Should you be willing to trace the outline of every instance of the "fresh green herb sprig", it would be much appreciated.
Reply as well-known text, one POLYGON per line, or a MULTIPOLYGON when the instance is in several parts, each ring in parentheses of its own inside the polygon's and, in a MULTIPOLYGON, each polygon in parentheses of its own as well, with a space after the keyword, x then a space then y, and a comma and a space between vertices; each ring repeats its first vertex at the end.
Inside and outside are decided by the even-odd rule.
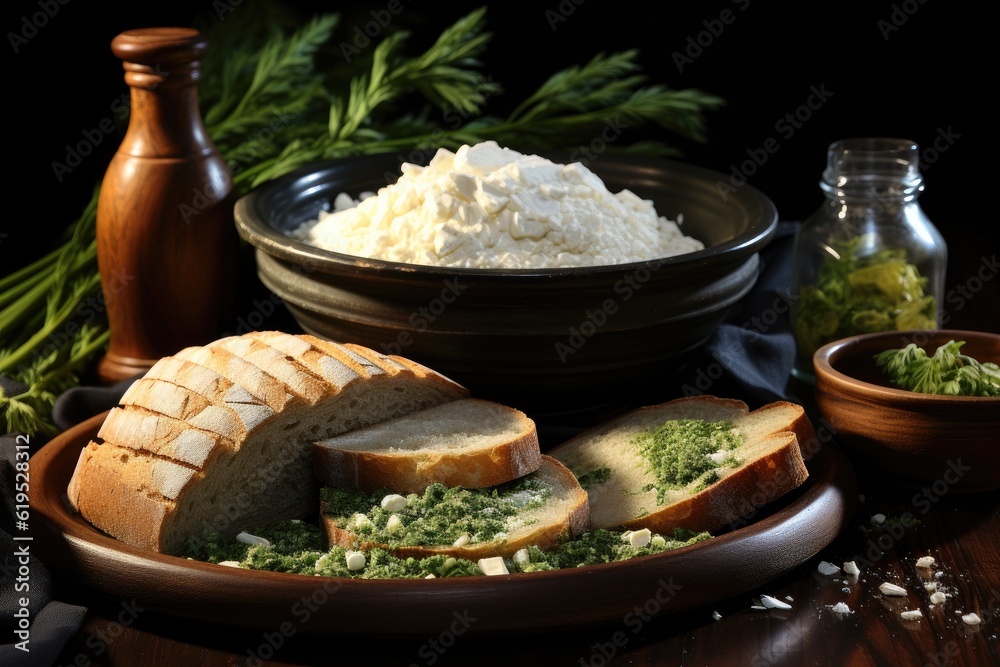
POLYGON ((9 396, 0 389, 0 409, 7 431, 35 435, 52 436, 58 431, 50 418, 56 397, 77 383, 79 375, 95 355, 104 349, 111 335, 93 307, 87 304, 100 292, 100 278, 96 270, 96 241, 94 237, 97 196, 96 190, 80 218, 70 229, 70 238, 59 248, 20 270, 0 280, 0 332, 3 342, 0 352, 0 375, 11 377, 29 387, 23 392, 9 396))
MULTIPOLYGON (((221 20, 206 16, 194 22, 210 41, 199 87, 200 107, 208 134, 229 165, 237 196, 269 180, 319 160, 374 153, 424 151, 429 159, 436 149, 493 140, 521 151, 579 148, 611 123, 632 128, 651 122, 694 141, 705 142, 705 114, 723 105, 723 99, 696 89, 674 90, 659 84, 647 85, 634 51, 595 56, 584 65, 554 73, 506 118, 484 113, 488 102, 503 93, 502 85, 483 73, 484 56, 492 35, 485 29, 486 9, 480 8, 459 19, 422 53, 407 55, 409 32, 387 28, 385 37, 366 54, 347 63, 331 43, 341 20, 338 13, 319 14, 304 21, 277 3, 263 1, 244 5, 221 20)), ((101 295, 94 236, 99 182, 77 222, 69 227, 63 244, 22 269, 0 279, 0 373, 29 385, 29 390, 17 396, 0 395, 0 418, 8 431, 52 434, 51 410, 55 395, 76 383, 77 377, 106 347, 109 337, 102 309, 83 306, 101 295)), ((651 155, 680 155, 676 148, 659 141, 628 142, 624 138, 611 149, 651 155)))
POLYGON ((937 348, 931 356, 923 348, 911 343, 902 348, 886 350, 875 355, 876 364, 888 377, 891 383, 900 388, 915 392, 940 395, 1000 397, 1000 366, 992 362, 981 362, 960 352, 965 342, 952 340, 937 348))

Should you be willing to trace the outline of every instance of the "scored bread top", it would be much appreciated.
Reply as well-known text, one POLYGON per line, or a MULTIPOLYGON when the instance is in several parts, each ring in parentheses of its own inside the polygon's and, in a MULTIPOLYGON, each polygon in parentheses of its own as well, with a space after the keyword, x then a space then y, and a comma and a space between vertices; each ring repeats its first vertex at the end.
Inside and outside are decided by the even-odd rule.
POLYGON ((490 401, 468 398, 450 402, 320 441, 314 444, 314 472, 321 483, 368 492, 386 488, 400 494, 421 493, 432 483, 473 488, 493 486, 519 478, 538 469, 542 461, 535 423, 521 411, 490 401))
POLYGON ((98 442, 109 442, 128 448, 147 452, 159 458, 171 460, 200 469, 207 465, 210 460, 224 451, 234 451, 239 446, 231 440, 215 433, 195 428, 180 420, 133 406, 132 409, 118 407, 112 408, 98 432, 97 437, 98 442))
POLYGON ((173 418, 186 423, 192 427, 213 432, 233 441, 242 441, 250 431, 276 413, 265 405, 244 403, 230 404, 225 399, 225 394, 211 399, 186 388, 161 379, 144 377, 131 384, 120 400, 121 406, 135 406, 173 418))
POLYGON ((366 367, 352 359, 342 346, 332 344, 322 347, 315 345, 313 336, 295 335, 274 331, 263 331, 246 334, 254 339, 268 345, 293 358, 317 376, 334 386, 344 386, 360 378, 368 378, 375 374, 384 374, 384 370, 378 366, 366 367))
POLYGON ((185 348, 167 359, 181 360, 192 363, 227 379, 235 386, 241 387, 258 402, 266 405, 277 412, 283 410, 288 404, 297 401, 298 397, 292 394, 284 383, 264 370, 224 348, 208 345, 185 348))
POLYGON ((310 404, 315 404, 326 395, 330 387, 330 383, 313 374, 307 366, 286 353, 248 335, 223 338, 212 343, 212 347, 220 348, 229 351, 272 375, 284 383, 292 393, 303 398, 310 404))
POLYGON ((595 528, 648 528, 654 532, 667 533, 678 527, 698 531, 715 531, 762 505, 776 499, 802 484, 808 476, 799 442, 815 435, 802 406, 781 400, 752 411, 741 401, 710 396, 697 396, 636 409, 584 432, 553 449, 550 454, 564 463, 579 476, 606 468, 605 479, 596 479, 587 485, 592 523, 595 528), (641 435, 652 432, 667 421, 677 419, 698 419, 710 422, 731 422, 744 441, 733 454, 739 463, 735 465, 728 461, 716 470, 719 480, 702 488, 695 483, 663 492, 662 503, 657 498, 657 480, 648 462, 632 443, 641 435))

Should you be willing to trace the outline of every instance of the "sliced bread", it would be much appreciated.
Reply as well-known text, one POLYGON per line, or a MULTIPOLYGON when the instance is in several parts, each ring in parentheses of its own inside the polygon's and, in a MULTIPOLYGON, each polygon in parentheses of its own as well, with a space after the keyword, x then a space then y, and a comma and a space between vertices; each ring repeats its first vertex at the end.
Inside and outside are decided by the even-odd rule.
POLYGON ((659 533, 670 533, 676 528, 713 532, 800 486, 809 477, 799 446, 816 435, 801 405, 780 401, 750 411, 743 401, 699 395, 637 409, 585 431, 548 452, 575 472, 588 494, 593 528, 649 529, 659 533))
POLYGON ((404 496, 385 490, 367 494, 326 487, 322 490, 320 509, 324 530, 330 544, 363 551, 376 547, 385 549, 400 557, 422 557, 445 555, 473 560, 496 556, 508 557, 521 548, 535 546, 544 550, 580 534, 589 528, 587 496, 570 470, 554 459, 543 455, 538 470, 512 482, 486 489, 468 489, 432 483, 423 493, 404 496))
POLYGON ((374 352, 364 355, 343 345, 345 358, 362 357, 364 365, 380 368, 377 382, 368 381, 377 374, 342 373, 342 383, 314 375, 296 359, 250 337, 247 345, 233 338, 199 348, 188 348, 177 358, 195 364, 203 375, 189 365, 163 362, 155 374, 135 381, 106 420, 99 436, 83 450, 67 492, 70 504, 91 524, 134 547, 179 554, 188 539, 209 531, 232 535, 257 524, 315 513, 318 484, 312 474, 312 442, 468 396, 466 388, 418 364, 402 363, 374 352), (168 368, 183 369, 186 377, 167 379, 168 368), (256 402, 238 402, 249 396, 256 402))
POLYGON ((314 444, 314 472, 320 483, 370 493, 385 488, 401 494, 422 493, 432 483, 469 488, 490 487, 517 479, 538 469, 542 461, 535 423, 521 411, 491 401, 470 398, 450 402, 320 441, 314 444))

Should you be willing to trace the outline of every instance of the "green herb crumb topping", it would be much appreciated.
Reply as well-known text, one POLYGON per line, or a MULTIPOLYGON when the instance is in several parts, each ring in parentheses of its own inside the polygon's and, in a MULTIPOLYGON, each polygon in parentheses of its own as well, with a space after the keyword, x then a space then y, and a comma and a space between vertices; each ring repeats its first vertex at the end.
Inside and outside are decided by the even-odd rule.
POLYGON ((519 567, 519 571, 528 572, 570 568, 622 561, 641 556, 650 555, 683 547, 711 538, 710 534, 704 532, 698 533, 682 529, 676 529, 672 538, 654 534, 647 546, 635 547, 623 538, 623 533, 604 529, 598 529, 583 534, 575 539, 558 545, 547 551, 542 551, 536 547, 528 548, 529 562, 519 567))
POLYGON ((520 480, 488 489, 449 488, 439 483, 431 484, 423 494, 406 495, 406 506, 395 510, 383 508, 381 502, 391 492, 382 490, 372 494, 363 494, 326 487, 321 492, 327 515, 334 518, 340 527, 350 530, 365 541, 383 544, 391 547, 408 546, 450 545, 461 538, 469 543, 491 542, 500 539, 519 525, 525 525, 531 521, 523 518, 525 513, 542 506, 551 495, 551 490, 533 474, 520 480))
POLYGON ((699 491, 718 480, 718 469, 724 466, 737 466, 740 462, 730 453, 743 444, 743 436, 727 421, 710 422, 699 419, 677 419, 667 421, 652 431, 640 435, 631 442, 647 463, 647 471, 654 476, 655 482, 648 485, 643 490, 657 492, 657 504, 663 504, 666 491, 685 488, 695 482, 694 490, 699 491))
POLYGON ((578 475, 577 476, 578 482, 582 488, 587 489, 593 486, 602 484, 609 480, 613 473, 610 467, 603 466, 578 475))
MULTIPOLYGON (((347 564, 347 557, 351 550, 338 547, 324 549, 322 532, 317 525, 301 521, 282 521, 248 531, 269 541, 269 546, 247 544, 228 538, 212 535, 191 544, 185 556, 210 563, 232 563, 241 568, 303 575, 371 579, 414 578, 438 578, 483 575, 476 562, 443 555, 420 558, 400 558, 381 548, 366 550, 363 568, 351 570, 347 564)), ((677 529, 671 537, 653 534, 647 546, 636 547, 624 540, 621 532, 601 529, 589 532, 545 551, 533 546, 523 550, 524 558, 509 558, 504 560, 509 572, 535 572, 623 561, 632 558, 660 553, 694 544, 710 538, 710 534, 677 529)))

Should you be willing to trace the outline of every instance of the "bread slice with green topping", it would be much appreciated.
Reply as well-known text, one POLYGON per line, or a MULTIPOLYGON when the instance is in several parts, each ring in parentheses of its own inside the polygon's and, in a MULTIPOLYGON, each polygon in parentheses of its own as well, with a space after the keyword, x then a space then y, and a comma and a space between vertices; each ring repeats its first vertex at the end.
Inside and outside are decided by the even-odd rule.
POLYGON ((341 434, 314 444, 314 473, 321 482, 336 487, 369 492, 385 488, 401 494, 422 493, 430 484, 439 483, 447 487, 484 488, 515 480, 539 469, 542 460, 535 422, 519 410, 487 400, 469 398, 446 403, 341 434))
POLYGON ((777 499, 801 485, 809 477, 799 444, 815 438, 813 427, 801 406, 784 400, 750 411, 743 401, 709 396, 696 396, 639 408, 585 431, 548 452, 575 473, 588 493, 592 527, 601 528, 647 529, 667 535, 677 527, 694 531, 717 531, 760 506, 777 499))
POLYGON ((571 471, 551 457, 543 456, 538 470, 514 481, 486 489, 469 489, 433 483, 420 494, 398 494, 385 489, 370 495, 326 486, 321 492, 320 515, 329 544, 362 551, 381 547, 396 556, 420 558, 436 555, 445 555, 472 560, 499 556, 508 558, 521 548, 536 546, 544 551, 589 529, 589 508, 586 494, 571 471))

